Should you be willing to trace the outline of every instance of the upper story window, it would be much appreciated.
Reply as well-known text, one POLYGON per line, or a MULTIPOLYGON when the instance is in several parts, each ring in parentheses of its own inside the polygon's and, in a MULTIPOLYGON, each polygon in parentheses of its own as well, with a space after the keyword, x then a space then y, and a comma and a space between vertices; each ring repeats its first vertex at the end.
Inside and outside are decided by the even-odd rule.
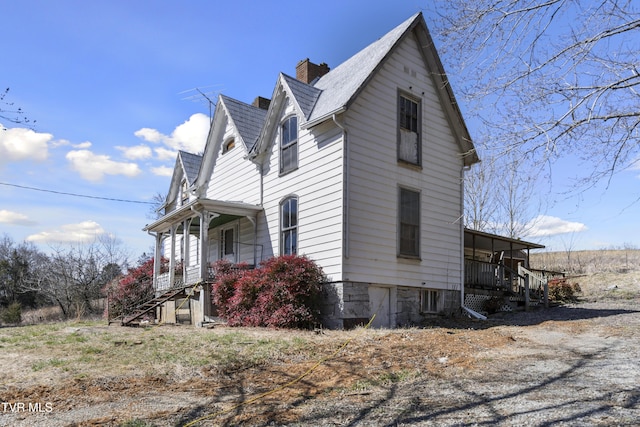
POLYGON ((297 169, 298 165, 298 125, 296 116, 292 116, 285 120, 281 127, 280 156, 280 173, 283 174, 291 171, 297 169))
POLYGON ((292 196, 285 199, 281 204, 281 247, 280 251, 281 255, 293 255, 297 254, 298 246, 298 199, 296 196, 292 196))
POLYGON ((222 150, 222 154, 224 154, 228 152, 235 147, 235 139, 231 139, 224 143, 222 150))
POLYGON ((420 205, 420 192, 411 190, 404 188, 400 188, 399 193, 398 230, 398 255, 408 257, 416 258, 420 256, 420 218, 421 214, 420 205))
POLYGON ((416 165, 421 165, 421 106, 418 100, 399 94, 398 99, 398 160, 416 165))
POLYGON ((181 184, 181 189, 180 193, 181 201, 181 205, 183 205, 187 203, 189 198, 188 189, 188 185, 186 179, 184 179, 181 184))

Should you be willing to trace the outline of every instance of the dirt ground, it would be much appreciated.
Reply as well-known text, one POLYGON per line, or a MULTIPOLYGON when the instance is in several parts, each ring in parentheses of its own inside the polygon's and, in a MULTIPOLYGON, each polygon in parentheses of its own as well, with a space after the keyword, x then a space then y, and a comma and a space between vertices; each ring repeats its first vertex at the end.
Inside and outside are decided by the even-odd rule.
MULTIPOLYGON (((243 333, 255 336, 256 341, 297 334, 314 344, 308 349, 255 366, 227 366, 223 371, 205 363, 197 369, 177 368, 170 374, 144 369, 113 373, 98 368, 82 378, 57 375, 50 369, 19 375, 20 356, 0 355, 0 366, 9 379, 0 388, 0 426, 85 426, 108 425, 147 426, 269 426, 315 426, 502 425, 506 426, 589 425, 639 425, 640 413, 640 276, 582 278, 583 298, 578 303, 527 312, 498 314, 483 322, 466 319, 440 319, 428 328, 309 332, 299 332, 245 329, 243 333), (30 410, 16 411, 16 403, 40 404, 30 410)), ((143 329, 110 327, 124 330, 132 352, 148 338, 143 329)), ((193 328, 159 327, 150 333, 173 334, 194 334, 193 328)), ((228 327, 195 332, 205 335, 228 333, 228 327)), ((86 334, 97 333, 87 327, 86 334)))

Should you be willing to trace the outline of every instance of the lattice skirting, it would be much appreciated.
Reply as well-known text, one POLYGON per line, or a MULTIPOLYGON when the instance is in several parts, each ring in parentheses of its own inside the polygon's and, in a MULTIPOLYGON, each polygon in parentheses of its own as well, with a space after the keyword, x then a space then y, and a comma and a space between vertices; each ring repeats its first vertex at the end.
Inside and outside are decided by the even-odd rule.
MULTIPOLYGON (((465 295, 465 306, 469 308, 482 314, 487 314, 485 307, 485 303, 492 298, 492 296, 467 293, 465 295)), ((519 297, 510 297, 507 301, 506 298, 504 304, 502 304, 498 310, 500 312, 505 312, 514 311, 514 306, 518 304, 516 301, 519 297)), ((524 301, 523 297, 521 301, 524 301)))

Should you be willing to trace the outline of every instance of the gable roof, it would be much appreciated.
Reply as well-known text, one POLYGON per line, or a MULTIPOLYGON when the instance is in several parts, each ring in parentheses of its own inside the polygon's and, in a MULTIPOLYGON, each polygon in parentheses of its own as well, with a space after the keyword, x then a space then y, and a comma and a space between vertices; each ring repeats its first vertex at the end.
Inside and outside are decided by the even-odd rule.
POLYGON ((267 111, 254 106, 220 94, 220 101, 228 113, 230 120, 237 130, 248 152, 251 149, 257 140, 264 123, 267 111))
MULTIPOLYGON (((227 115, 237 129, 250 157, 256 157, 266 150, 270 139, 277 126, 277 116, 288 93, 304 117, 301 126, 310 128, 329 119, 334 115, 346 111, 366 85, 403 40, 413 33, 418 41, 425 65, 434 81, 439 98, 461 152, 465 167, 479 161, 476 151, 454 96, 421 12, 418 12, 376 41, 366 47, 309 85, 283 73, 279 75, 268 110, 264 110, 223 95, 218 100, 225 108, 227 115)), ((217 107, 212 125, 217 122, 218 110, 217 107)), ((211 160, 205 159, 206 164, 211 160)))
POLYGON ((322 77, 315 83, 314 87, 322 91, 309 120, 311 122, 320 122, 334 114, 344 111, 349 106, 350 102, 370 78, 374 72, 380 65, 410 28, 416 25, 417 20, 422 17, 422 13, 417 13, 376 41, 354 55, 322 77))
POLYGON ((310 116, 304 126, 308 128, 327 120, 334 114, 339 114, 346 110, 391 54, 396 46, 407 37, 410 33, 414 32, 422 52, 424 61, 433 79, 442 105, 455 137, 460 147, 465 167, 480 161, 443 67, 421 12, 418 12, 376 41, 363 49, 319 79, 313 86, 321 91, 310 116))
POLYGON ((281 73, 282 78, 287 86, 288 86, 292 94, 299 106, 304 116, 305 120, 309 120, 311 114, 322 92, 322 90, 311 85, 298 80, 283 73, 281 73))
POLYGON ((177 160, 181 165, 186 179, 189 186, 193 185, 197 177, 200 167, 202 163, 202 156, 194 154, 184 151, 180 150, 178 153, 177 160))

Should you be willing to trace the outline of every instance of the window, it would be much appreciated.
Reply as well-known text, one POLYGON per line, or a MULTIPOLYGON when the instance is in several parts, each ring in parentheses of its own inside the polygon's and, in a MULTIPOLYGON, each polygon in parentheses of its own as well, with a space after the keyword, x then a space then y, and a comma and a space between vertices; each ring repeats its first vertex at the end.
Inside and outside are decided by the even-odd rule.
POLYGON ((420 306, 421 312, 426 313, 437 313, 439 310, 439 292, 436 290, 431 290, 427 289, 421 291, 421 297, 420 306))
POLYGON ((189 198, 187 180, 186 182, 186 179, 182 181, 181 186, 181 204, 183 205, 187 203, 189 198))
POLYGON ((220 259, 226 259, 232 258, 235 256, 234 241, 234 228, 230 228, 221 230, 220 241, 220 259))
POLYGON ((297 145, 298 139, 298 130, 297 117, 293 116, 284 121, 281 130, 280 159, 280 173, 286 173, 296 169, 298 166, 298 149, 297 145))
POLYGON ((226 153, 235 147, 235 141, 234 139, 230 139, 230 140, 223 144, 222 154, 224 154, 226 153))
POLYGON ((399 95, 398 100, 398 160, 416 165, 421 165, 421 143, 420 136, 421 132, 420 103, 403 95, 399 95))
POLYGON ((420 237, 420 193, 418 192, 403 188, 400 188, 399 201, 399 231, 398 254, 403 256, 414 257, 419 257, 420 237))
POLYGON ((281 203, 281 254, 284 255, 297 254, 298 238, 297 239, 298 217, 298 201, 297 197, 288 197, 281 203))

